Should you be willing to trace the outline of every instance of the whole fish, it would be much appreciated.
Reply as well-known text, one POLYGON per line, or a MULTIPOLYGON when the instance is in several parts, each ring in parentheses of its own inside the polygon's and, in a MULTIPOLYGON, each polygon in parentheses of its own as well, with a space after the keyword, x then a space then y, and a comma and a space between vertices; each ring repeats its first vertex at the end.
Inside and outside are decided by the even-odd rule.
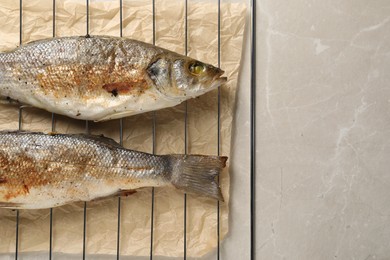
POLYGON ((0 95, 3 101, 8 100, 41 108, 51 112, 68 116, 73 118, 98 121, 119 118, 145 112, 174 106, 190 98, 196 97, 216 88, 227 81, 226 77, 220 77, 225 72, 220 69, 185 56, 142 42, 124 38, 100 36, 71 37, 55 38, 36 41, 23 45, 12 51, 0 54, 0 95))
POLYGON ((138 188, 172 186, 187 192, 216 199, 223 200, 220 189, 215 178, 226 164, 227 157, 195 155, 154 155, 126 149, 111 139, 102 136, 84 135, 47 134, 21 131, 9 132, 1 131, 0 136, 0 207, 26 209, 50 208, 77 201, 89 201, 114 195, 127 194, 138 188))

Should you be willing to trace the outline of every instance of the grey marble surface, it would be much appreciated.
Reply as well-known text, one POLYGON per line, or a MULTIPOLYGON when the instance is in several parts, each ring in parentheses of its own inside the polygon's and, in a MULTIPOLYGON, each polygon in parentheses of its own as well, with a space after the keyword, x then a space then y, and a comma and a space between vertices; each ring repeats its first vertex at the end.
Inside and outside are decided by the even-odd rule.
POLYGON ((275 0, 258 1, 258 24, 257 37, 258 41, 257 100, 258 107, 257 160, 257 259, 390 259, 390 176, 389 172, 390 160, 390 115, 389 111, 390 91, 390 1, 343 0, 328 0, 285 1, 275 0))

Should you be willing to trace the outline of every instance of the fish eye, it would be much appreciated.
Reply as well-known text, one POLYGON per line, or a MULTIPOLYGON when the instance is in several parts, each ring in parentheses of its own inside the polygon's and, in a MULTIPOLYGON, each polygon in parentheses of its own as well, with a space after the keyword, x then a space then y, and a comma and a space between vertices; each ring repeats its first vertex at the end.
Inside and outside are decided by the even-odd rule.
POLYGON ((199 62, 194 62, 189 65, 189 69, 190 73, 195 74, 193 75, 198 75, 204 72, 206 68, 205 65, 199 62))

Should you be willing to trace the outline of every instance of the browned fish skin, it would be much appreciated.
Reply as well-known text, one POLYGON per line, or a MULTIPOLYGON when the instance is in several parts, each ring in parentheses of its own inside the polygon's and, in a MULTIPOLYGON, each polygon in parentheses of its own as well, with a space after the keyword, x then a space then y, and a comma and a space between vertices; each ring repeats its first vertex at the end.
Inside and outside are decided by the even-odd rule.
POLYGON ((214 178, 225 165, 226 157, 169 155, 160 156, 124 149, 112 140, 107 138, 83 135, 64 135, 60 134, 46 135, 41 133, 21 132, 0 132, 0 207, 19 208, 46 208, 53 207, 76 201, 87 201, 111 195, 123 190, 133 190, 141 187, 158 186, 168 186, 172 185, 183 190, 221 199, 220 191, 215 182, 214 178))
POLYGON ((189 98, 198 96, 216 87, 227 80, 220 77, 223 71, 210 65, 203 64, 188 57, 145 43, 124 38, 100 36, 93 37, 66 37, 42 40, 26 44, 8 53, 0 53, 0 96, 9 98, 56 113, 79 119, 93 120, 97 121, 117 118, 176 105, 189 98), (201 75, 195 75, 189 71, 189 65, 196 62, 205 68, 201 75))
POLYGON ((51 94, 58 97, 80 97, 86 100, 108 91, 112 82, 123 85, 118 92, 138 94, 148 85, 145 80, 145 69, 156 55, 162 53, 162 50, 136 41, 125 41, 119 38, 103 38, 70 37, 54 40, 42 41, 39 46, 31 43, 11 53, 0 56, 1 65, 11 68, 6 75, 11 79, 17 79, 29 87, 30 92, 39 91, 46 95, 51 94))

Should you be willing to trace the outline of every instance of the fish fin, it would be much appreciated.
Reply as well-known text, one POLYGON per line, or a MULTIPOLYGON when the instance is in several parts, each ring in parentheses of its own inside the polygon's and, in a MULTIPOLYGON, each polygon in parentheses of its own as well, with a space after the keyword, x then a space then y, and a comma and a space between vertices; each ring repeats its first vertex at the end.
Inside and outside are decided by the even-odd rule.
POLYGON ((0 104, 4 104, 9 105, 11 104, 16 105, 21 105, 21 103, 17 100, 15 100, 7 96, 0 96, 0 104))
POLYGON ((137 192, 136 190, 120 190, 116 195, 124 197, 127 197, 137 192))
POLYGON ((106 199, 108 199, 114 197, 120 196, 122 197, 126 197, 131 195, 137 192, 136 190, 120 190, 110 195, 101 197, 98 197, 92 200, 91 201, 91 202, 102 201, 106 199))
POLYGON ((83 138, 98 142, 115 147, 119 147, 122 148, 122 146, 114 140, 108 137, 106 137, 103 135, 99 135, 81 134, 76 134, 72 136, 74 136, 83 138))
MULTIPOLYGON (((81 134, 62 134, 55 132, 48 132, 47 135, 54 136, 58 135, 61 136, 61 135, 66 136, 72 136, 91 140, 97 142, 98 142, 115 147, 122 148, 123 148, 121 145, 114 140, 103 135, 99 135, 81 134)), ((39 132, 32 132, 21 130, 1 130, 0 133, 6 133, 25 134, 36 134, 40 135, 45 133, 39 132)))
POLYGON ((20 203, 16 203, 0 201, 0 208, 18 209, 19 208, 24 204, 20 203))
POLYGON ((52 39, 48 38, 45 38, 47 39, 42 39, 34 40, 24 43, 20 46, 23 46, 36 44, 45 43, 43 42, 47 42, 52 39))
POLYGON ((129 111, 116 112, 118 113, 111 114, 107 116, 97 120, 94 120, 94 122, 102 122, 114 119, 122 118, 138 114, 143 112, 147 112, 146 110, 144 111, 133 111, 127 110, 129 111))
POLYGON ((217 184, 216 178, 224 167, 226 166, 227 157, 196 155, 171 155, 171 164, 172 170, 171 183, 177 188, 187 192, 209 197, 222 201, 223 201, 223 197, 218 182, 217 184))

